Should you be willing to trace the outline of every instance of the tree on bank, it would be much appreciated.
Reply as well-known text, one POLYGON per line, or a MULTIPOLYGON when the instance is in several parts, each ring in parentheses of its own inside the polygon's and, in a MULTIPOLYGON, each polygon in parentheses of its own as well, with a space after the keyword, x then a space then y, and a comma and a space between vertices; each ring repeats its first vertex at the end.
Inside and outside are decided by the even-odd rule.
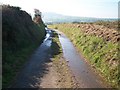
POLYGON ((35 12, 34 16, 33 21, 38 24, 43 23, 41 18, 42 12, 41 14, 40 10, 36 9, 34 9, 34 14, 35 12))

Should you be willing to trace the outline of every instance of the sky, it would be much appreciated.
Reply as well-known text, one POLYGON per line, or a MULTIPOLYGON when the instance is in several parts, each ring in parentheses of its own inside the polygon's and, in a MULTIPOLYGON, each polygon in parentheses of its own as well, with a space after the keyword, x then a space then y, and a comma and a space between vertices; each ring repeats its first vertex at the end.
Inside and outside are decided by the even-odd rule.
POLYGON ((88 17, 105 18, 117 18, 118 16, 118 4, 119 0, 0 0, 0 3, 3 4, 9 4, 13 6, 18 6, 22 8, 22 10, 24 10, 28 12, 29 14, 33 15, 34 11, 35 8, 40 10, 42 12, 54 12, 60 14, 72 16, 77 16, 88 17))

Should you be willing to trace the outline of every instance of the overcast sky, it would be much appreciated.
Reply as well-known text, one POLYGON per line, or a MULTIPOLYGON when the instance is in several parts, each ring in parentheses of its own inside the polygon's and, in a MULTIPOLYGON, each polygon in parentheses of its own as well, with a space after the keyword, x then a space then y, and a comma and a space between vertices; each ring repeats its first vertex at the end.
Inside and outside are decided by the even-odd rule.
POLYGON ((29 13, 33 14, 35 8, 39 9, 42 12, 53 12, 65 15, 76 16, 90 17, 105 18, 117 18, 118 16, 118 1, 120 0, 0 0, 1 3, 4 4, 9 4, 14 6, 18 6, 21 7, 21 8, 29 13))

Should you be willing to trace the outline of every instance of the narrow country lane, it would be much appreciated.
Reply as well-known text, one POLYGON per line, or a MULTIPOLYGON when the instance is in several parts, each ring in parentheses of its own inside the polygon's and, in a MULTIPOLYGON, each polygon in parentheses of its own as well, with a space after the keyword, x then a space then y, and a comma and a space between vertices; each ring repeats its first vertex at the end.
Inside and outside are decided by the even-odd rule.
MULTIPOLYGON (((54 67, 53 66, 52 60, 51 57, 51 53, 52 35, 52 31, 50 30, 49 29, 46 35, 46 38, 45 38, 43 43, 39 46, 30 58, 30 59, 25 65, 23 69, 19 74, 17 77, 17 78, 14 83, 11 87, 14 88, 60 88, 59 84, 56 82, 59 81, 59 76, 54 67)), ((56 30, 54 31, 57 32, 59 36, 59 38, 63 51, 63 56, 66 60, 69 68, 71 71, 71 73, 76 80, 76 83, 80 84, 78 85, 79 87, 77 88, 104 88, 106 87, 103 82, 101 78, 96 74, 93 72, 91 68, 80 55, 76 50, 75 48, 69 39, 62 33, 56 30)), ((64 71, 63 73, 65 73, 64 71)), ((63 81, 62 83, 64 83, 63 81)))

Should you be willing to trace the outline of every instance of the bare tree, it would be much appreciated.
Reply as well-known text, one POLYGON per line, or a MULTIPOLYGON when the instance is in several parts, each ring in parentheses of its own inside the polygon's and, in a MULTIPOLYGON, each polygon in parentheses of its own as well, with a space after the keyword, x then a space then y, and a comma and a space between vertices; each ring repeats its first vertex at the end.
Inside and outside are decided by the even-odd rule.
POLYGON ((40 16, 40 18, 42 14, 38 9, 34 9, 35 16, 40 16))
POLYGON ((33 21, 38 24, 42 23, 42 21, 41 17, 42 13, 41 14, 40 10, 36 9, 34 9, 34 14, 35 12, 34 16, 33 21))

